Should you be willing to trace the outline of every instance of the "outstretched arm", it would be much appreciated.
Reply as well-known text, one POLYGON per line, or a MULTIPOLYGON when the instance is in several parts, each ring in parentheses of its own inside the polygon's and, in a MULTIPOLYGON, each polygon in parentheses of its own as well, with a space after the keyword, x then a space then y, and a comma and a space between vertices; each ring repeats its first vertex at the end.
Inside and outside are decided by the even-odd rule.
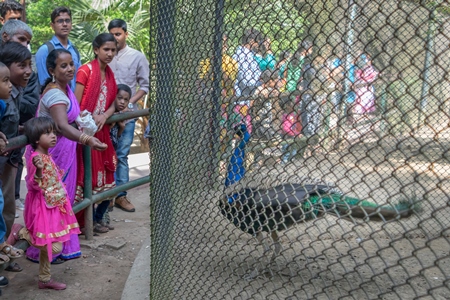
MULTIPOLYGON (((79 142, 82 133, 68 123, 67 114, 66 110, 67 106, 63 104, 57 104, 50 107, 50 112, 51 116, 55 123, 59 132, 64 136, 70 140, 79 142)), ((87 144, 95 150, 102 151, 107 149, 107 145, 101 142, 95 137, 91 137, 87 144)))

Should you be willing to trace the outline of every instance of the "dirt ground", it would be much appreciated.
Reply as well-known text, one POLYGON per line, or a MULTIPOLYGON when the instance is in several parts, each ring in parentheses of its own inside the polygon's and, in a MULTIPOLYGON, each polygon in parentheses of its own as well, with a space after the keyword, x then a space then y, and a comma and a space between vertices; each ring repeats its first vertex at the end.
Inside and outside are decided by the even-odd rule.
MULTIPOLYGON (((216 190, 202 190, 187 201, 184 195, 185 185, 173 193, 183 199, 173 202, 175 207, 171 211, 174 220, 173 228, 179 229, 172 238, 173 248, 167 247, 167 253, 153 252, 153 268, 168 272, 152 275, 154 297, 160 299, 383 299, 450 299, 450 290, 448 286, 450 241, 448 232, 450 208, 448 204, 449 178, 449 161, 442 149, 447 149, 450 138, 450 129, 440 131, 437 137, 423 129, 412 135, 400 136, 396 139, 387 137, 382 139, 370 133, 371 126, 361 127, 356 130, 348 130, 347 146, 335 151, 326 151, 303 158, 298 158, 286 166, 277 163, 276 158, 264 158, 264 163, 246 173, 250 187, 266 187, 275 186, 284 182, 301 183, 307 178, 331 182, 347 195, 372 201, 380 205, 397 202, 404 199, 421 204, 422 211, 410 217, 390 222, 360 222, 356 224, 328 216, 294 226, 280 234, 282 250, 272 263, 270 259, 272 252, 265 252, 256 239, 238 229, 220 214, 216 204, 221 193, 216 190), (173 261, 183 261, 179 265, 162 259, 174 256, 173 261), (439 146, 432 140, 439 137, 439 146)), ((155 236, 165 229, 155 228, 155 236)), ((162 210, 167 207, 154 207, 162 210)))
MULTIPOLYGON (((70 260, 58 265, 52 265, 52 277, 67 284, 67 289, 63 291, 45 290, 39 290, 37 286, 38 265, 24 258, 16 259, 23 269, 20 273, 2 271, 2 275, 7 277, 9 281, 9 286, 2 289, 2 299, 44 299, 48 300, 65 299, 121 299, 123 289, 131 268, 144 240, 149 236, 150 230, 149 207, 149 185, 147 184, 128 191, 129 198, 136 208, 136 212, 128 213, 116 208, 110 214, 115 229, 106 234, 94 237, 94 241, 84 241, 84 236, 80 236, 82 254, 81 258, 70 260), (122 248, 115 250, 107 246, 108 243, 115 244, 125 244, 122 248)), ((23 224, 23 218, 19 217, 16 221, 23 224)))

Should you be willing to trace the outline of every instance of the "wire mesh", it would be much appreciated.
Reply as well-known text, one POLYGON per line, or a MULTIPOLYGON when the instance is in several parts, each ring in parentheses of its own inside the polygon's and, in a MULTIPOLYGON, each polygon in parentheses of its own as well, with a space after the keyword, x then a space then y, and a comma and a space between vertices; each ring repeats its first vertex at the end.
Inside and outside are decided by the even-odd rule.
POLYGON ((449 158, 450 132, 448 90, 450 7, 446 1, 340 0, 293 1, 251 0, 156 0, 151 2, 151 89, 149 100, 152 105, 151 124, 151 208, 152 214, 151 299, 449 299, 449 158))

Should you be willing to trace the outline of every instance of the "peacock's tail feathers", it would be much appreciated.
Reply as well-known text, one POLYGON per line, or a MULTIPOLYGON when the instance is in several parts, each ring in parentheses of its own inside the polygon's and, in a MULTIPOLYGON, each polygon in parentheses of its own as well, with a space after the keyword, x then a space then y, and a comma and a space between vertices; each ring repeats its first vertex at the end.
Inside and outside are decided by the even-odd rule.
POLYGON ((320 212, 327 212, 342 217, 350 217, 365 219, 375 221, 386 221, 394 219, 410 217, 415 212, 421 212, 421 207, 420 202, 416 202, 404 199, 399 201, 394 204, 382 205, 366 200, 362 200, 357 198, 332 194, 325 195, 311 195, 309 199, 304 206, 305 211, 315 214, 316 217, 320 215, 320 212))

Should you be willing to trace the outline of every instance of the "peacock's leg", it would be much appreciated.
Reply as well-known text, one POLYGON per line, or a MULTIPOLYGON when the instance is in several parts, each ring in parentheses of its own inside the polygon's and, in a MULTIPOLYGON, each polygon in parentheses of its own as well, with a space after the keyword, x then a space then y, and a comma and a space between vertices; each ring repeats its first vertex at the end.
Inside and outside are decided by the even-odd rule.
POLYGON ((266 242, 262 233, 263 232, 258 232, 256 235, 257 240, 259 241, 262 246, 263 244, 264 252, 263 254, 265 254, 270 251, 270 247, 267 242, 266 242))
MULTIPOLYGON (((262 261, 264 261, 264 258, 269 251, 271 251, 271 248, 264 237, 262 232, 258 232, 255 236, 259 243, 263 245, 264 250, 262 258, 261 262, 262 261)), ((270 260, 269 265, 274 261, 275 255, 279 254, 281 250, 281 245, 280 245, 278 240, 278 236, 276 232, 272 232, 271 237, 274 242, 275 250, 270 260)), ((259 276, 260 274, 260 271, 257 265, 255 268, 248 273, 243 276, 243 279, 247 280, 252 280, 259 276)), ((267 273, 270 273, 272 277, 273 276, 273 272, 271 270, 269 266, 267 267, 263 267, 263 269, 268 269, 263 271, 261 274, 267 273)), ((256 263, 259 264, 260 262, 256 263)))
POLYGON ((271 233, 271 237, 273 241, 274 245, 274 250, 273 254, 271 258, 271 262, 273 262, 275 259, 280 253, 282 249, 278 234, 276 231, 272 231, 271 233))
MULTIPOLYGON (((269 250, 270 252, 270 248, 269 246, 266 242, 262 233, 263 232, 257 232, 255 237, 258 241, 263 247, 264 248, 263 257, 269 250)), ((246 274, 244 274, 243 279, 248 281, 251 280, 252 280, 259 276, 259 270, 257 265, 253 270, 246 274)))

